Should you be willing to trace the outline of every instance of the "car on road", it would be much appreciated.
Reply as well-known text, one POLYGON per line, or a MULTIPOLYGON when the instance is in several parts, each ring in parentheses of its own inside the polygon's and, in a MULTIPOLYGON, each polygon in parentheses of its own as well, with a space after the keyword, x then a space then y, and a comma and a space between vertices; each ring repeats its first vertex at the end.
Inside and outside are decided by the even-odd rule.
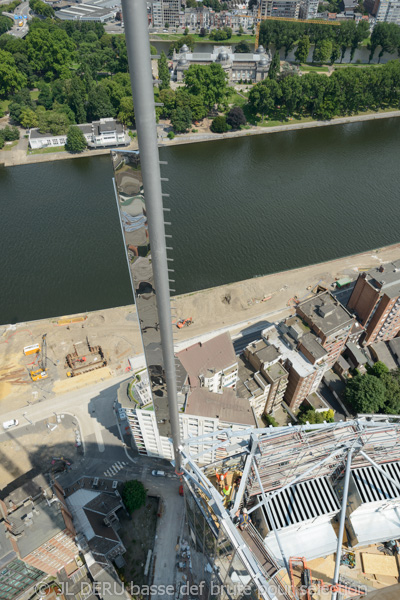
POLYGON ((18 425, 18 420, 14 419, 4 422, 3 423, 3 428, 6 430, 18 425))
POLYGON ((120 420, 123 420, 127 418, 126 413, 124 409, 119 409, 118 413, 119 415, 120 420))
POLYGON ((159 477, 165 477, 165 472, 160 470, 152 470, 151 474, 154 476, 159 477))

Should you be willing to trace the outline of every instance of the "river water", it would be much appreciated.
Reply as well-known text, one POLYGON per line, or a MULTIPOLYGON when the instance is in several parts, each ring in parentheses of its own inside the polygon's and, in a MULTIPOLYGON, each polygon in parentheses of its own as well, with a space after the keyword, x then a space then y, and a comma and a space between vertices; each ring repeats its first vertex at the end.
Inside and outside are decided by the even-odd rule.
MULTIPOLYGON (((163 187, 171 195, 166 200, 171 233, 177 293, 187 292, 327 260, 399 242, 400 204, 399 200, 400 118, 375 121, 162 148, 161 159, 168 161, 161 174, 170 179, 163 187)), ((131 300, 128 275, 112 185, 112 171, 109 156, 101 156, 0 169, 0 200, 1 204, 0 323, 9 323, 129 304, 131 300)))

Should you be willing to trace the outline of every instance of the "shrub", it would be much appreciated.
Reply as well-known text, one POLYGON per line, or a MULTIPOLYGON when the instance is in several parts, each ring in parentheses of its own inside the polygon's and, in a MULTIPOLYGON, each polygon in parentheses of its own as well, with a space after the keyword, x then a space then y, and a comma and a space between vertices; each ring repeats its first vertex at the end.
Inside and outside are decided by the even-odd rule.
POLYGON ((174 132, 170 131, 167 136, 168 138, 172 140, 172 138, 173 140, 175 136, 174 132))
POLYGON ((140 481, 136 480, 132 480, 125 483, 122 492, 122 498, 125 505, 129 513, 131 513, 145 504, 146 498, 146 491, 143 485, 140 481))
POLYGON ((267 426, 271 425, 274 427, 280 426, 273 416, 268 414, 264 414, 263 417, 263 419, 265 423, 267 426))
POLYGON ((228 126, 227 122, 226 117, 222 116, 218 116, 213 119, 213 120, 210 128, 212 132, 217 133, 224 133, 228 130, 228 126))

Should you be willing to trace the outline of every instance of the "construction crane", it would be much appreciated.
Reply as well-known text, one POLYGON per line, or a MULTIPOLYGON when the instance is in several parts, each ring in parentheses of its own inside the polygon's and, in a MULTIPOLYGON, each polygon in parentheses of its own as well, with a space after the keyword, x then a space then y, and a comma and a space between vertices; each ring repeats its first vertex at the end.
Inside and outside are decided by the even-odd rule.
POLYGON ((33 381, 36 381, 44 379, 48 377, 47 366, 47 334, 42 334, 42 345, 40 353, 40 357, 38 363, 39 369, 30 371, 30 374, 33 381))
POLYGON ((259 39, 261 22, 265 20, 278 21, 296 22, 312 24, 312 23, 320 25, 328 25, 339 26, 341 22, 333 21, 328 21, 313 19, 299 19, 283 17, 279 17, 261 16, 261 0, 258 5, 257 23, 256 32, 255 50, 257 50, 259 46, 259 39))

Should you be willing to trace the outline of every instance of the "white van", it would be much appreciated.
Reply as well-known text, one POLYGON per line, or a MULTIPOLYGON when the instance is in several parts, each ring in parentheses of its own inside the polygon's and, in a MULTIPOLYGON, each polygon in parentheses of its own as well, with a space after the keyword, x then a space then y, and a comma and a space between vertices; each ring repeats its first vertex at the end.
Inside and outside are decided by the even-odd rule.
POLYGON ((14 419, 12 420, 8 420, 10 421, 3 422, 3 428, 6 430, 18 425, 18 420, 14 419))

